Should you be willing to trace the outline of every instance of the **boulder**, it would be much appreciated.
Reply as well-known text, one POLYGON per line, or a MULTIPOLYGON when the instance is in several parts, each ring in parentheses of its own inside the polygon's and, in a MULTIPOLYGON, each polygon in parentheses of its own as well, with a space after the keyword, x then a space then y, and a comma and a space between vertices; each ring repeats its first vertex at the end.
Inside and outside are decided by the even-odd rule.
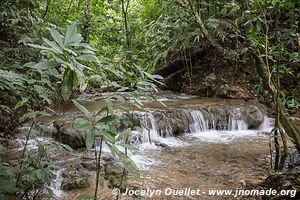
POLYGON ((104 167, 105 179, 107 179, 109 182, 108 187, 113 188, 118 188, 122 191, 124 191, 126 190, 127 182, 127 175, 128 173, 126 169, 124 172, 124 168, 123 166, 118 160, 113 157, 108 155, 104 155, 103 158, 104 164, 103 162, 104 167), (122 180, 122 185, 121 183, 122 180))
POLYGON ((52 137, 56 140, 64 144, 66 144, 73 148, 73 149, 84 148, 85 146, 85 134, 81 132, 78 131, 75 127, 73 122, 64 120, 56 120, 55 122, 54 120, 53 126, 58 130, 52 133, 52 137))
POLYGON ((62 175, 64 179, 62 182, 62 184, 61 188, 66 191, 88 188, 90 185, 89 174, 83 171, 76 169, 72 170, 65 170, 62 175))
POLYGON ((82 189, 90 187, 91 183, 90 180, 90 176, 79 163, 74 163, 76 164, 71 164, 66 168, 62 174, 63 180, 61 185, 61 189, 67 191, 71 190, 82 189))
POLYGON ((247 105, 246 112, 247 120, 249 127, 249 129, 255 129, 259 128, 259 126, 263 123, 264 119, 264 115, 257 106, 253 105, 249 105, 248 107, 247 105))

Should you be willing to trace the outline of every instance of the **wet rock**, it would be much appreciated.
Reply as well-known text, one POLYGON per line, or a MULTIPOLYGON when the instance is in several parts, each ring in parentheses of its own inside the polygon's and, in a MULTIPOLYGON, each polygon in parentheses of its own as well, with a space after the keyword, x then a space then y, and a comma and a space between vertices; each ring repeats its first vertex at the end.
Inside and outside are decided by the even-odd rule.
POLYGON ((249 105, 247 108, 246 114, 247 118, 247 121, 250 129, 255 129, 259 128, 259 126, 263 123, 264 119, 264 114, 254 105, 249 105))
POLYGON ((96 163, 95 158, 86 157, 82 157, 80 163, 82 166, 83 167, 88 170, 91 171, 96 171, 96 163))
POLYGON ((229 108, 225 107, 221 107, 217 106, 219 107, 209 107, 208 106, 207 111, 211 116, 209 119, 209 127, 218 130, 223 130, 227 129, 228 125, 228 117, 229 113, 227 109, 229 108))
POLYGON ((57 133, 57 129, 54 127, 53 123, 49 124, 40 124, 38 127, 39 129, 43 134, 44 135, 50 136, 57 133))
POLYGON ((81 132, 80 132, 74 127, 74 123, 70 121, 62 120, 58 120, 54 121, 53 125, 57 130, 57 132, 54 132, 52 135, 53 138, 58 141, 64 144, 66 144, 75 149, 82 148, 86 147, 85 146, 85 135, 81 132))
POLYGON ((76 170, 66 170, 64 171, 62 177, 63 175, 64 180, 63 180, 61 188, 66 191, 80 189, 88 188, 90 185, 89 174, 83 171, 78 170, 74 169, 76 170))
POLYGON ((154 143, 156 146, 165 148, 169 148, 171 147, 166 144, 162 142, 158 141, 154 141, 154 143))
POLYGON ((105 180, 106 178, 109 182, 108 186, 111 188, 118 188, 122 191, 125 191, 127 184, 127 175, 128 173, 126 169, 124 172, 124 168, 122 164, 117 160, 111 156, 106 155, 106 156, 103 157, 104 162, 104 166, 105 180), (121 183, 122 181, 122 185, 121 183))
POLYGON ((158 128, 160 131, 160 135, 164 137, 170 136, 171 135, 175 135, 175 136, 179 135, 183 133, 187 130, 190 123, 190 121, 186 114, 184 109, 173 109, 171 110, 159 111, 153 114, 157 123, 158 128))
POLYGON ((296 151, 294 152, 288 156, 284 164, 283 172, 285 173, 300 174, 300 154, 296 151))

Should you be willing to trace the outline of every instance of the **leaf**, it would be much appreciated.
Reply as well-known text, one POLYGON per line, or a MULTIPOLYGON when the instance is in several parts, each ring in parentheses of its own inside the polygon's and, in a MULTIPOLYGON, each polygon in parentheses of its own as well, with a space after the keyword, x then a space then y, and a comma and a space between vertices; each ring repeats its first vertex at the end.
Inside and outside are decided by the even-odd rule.
POLYGON ((113 155, 117 156, 117 158, 121 161, 124 166, 132 175, 137 176, 139 175, 139 170, 133 161, 128 157, 114 145, 109 145, 109 147, 113 155))
POLYGON ((75 120, 76 128, 77 130, 82 131, 86 131, 90 129, 91 127, 92 129, 92 125, 90 121, 85 119, 78 118, 75 120))
POLYGON ((86 108, 75 100, 72 100, 72 101, 77 108, 82 112, 83 112, 86 117, 90 120, 92 119, 92 115, 91 114, 86 108))
POLYGON ((98 58, 94 55, 88 54, 84 55, 82 55, 77 57, 76 59, 79 60, 88 62, 92 62, 99 63, 100 62, 98 58))
POLYGON ((64 39, 62 35, 56 30, 51 28, 50 31, 50 33, 52 37, 55 41, 60 47, 63 47, 63 41, 64 39))
POLYGON ((12 168, 9 167, 2 164, 0 164, 0 176, 13 176, 13 172, 12 168))
POLYGON ((8 180, 6 180, 1 177, 0 178, 0 191, 4 193, 14 193, 19 191, 19 189, 12 183, 8 180))
POLYGON ((132 135, 132 131, 131 128, 128 128, 125 130, 120 134, 119 134, 118 138, 119 137, 123 139, 126 140, 132 135))
POLYGON ((44 173, 42 169, 37 169, 35 172, 35 174, 38 179, 39 180, 43 180, 44 178, 44 173))
POLYGON ((41 116, 48 117, 52 116, 50 114, 44 111, 32 111, 34 112, 30 112, 25 114, 19 119, 21 123, 24 123, 29 121, 34 120, 38 117, 41 116))
POLYGON ((67 101, 70 97, 71 96, 74 85, 74 72, 71 70, 66 70, 63 76, 63 81, 61 89, 61 94, 64 101, 67 101))
POLYGON ((106 116, 97 121, 98 124, 99 122, 102 123, 108 123, 113 121, 117 119, 117 116, 115 115, 110 115, 106 116))
POLYGON ((113 132, 109 131, 104 131, 102 134, 105 139, 109 142, 113 144, 115 143, 115 134, 113 132))
POLYGON ((52 102, 52 100, 48 97, 47 93, 46 88, 43 87, 38 85, 35 85, 33 86, 35 90, 39 96, 41 98, 47 102, 49 104, 53 103, 52 102))
POLYGON ((30 46, 34 48, 37 48, 43 50, 51 51, 56 53, 55 50, 51 49, 51 48, 39 45, 33 44, 28 44, 26 45, 30 46))
POLYGON ((73 41, 75 36, 76 38, 77 32, 77 25, 78 24, 74 23, 69 26, 65 37, 64 46, 66 46, 73 41))
POLYGON ((15 107, 15 111, 16 110, 22 107, 27 103, 29 99, 28 98, 24 98, 24 96, 21 101, 18 101, 15 107))
POLYGON ((98 111, 97 111, 96 115, 98 115, 104 112, 108 112, 109 109, 108 106, 104 106, 98 111))
POLYGON ((126 148, 132 151, 138 152, 140 150, 134 146, 130 144, 120 144, 118 145, 124 148, 126 148))
POLYGON ((88 150, 92 150, 91 149, 94 143, 95 137, 95 133, 94 128, 92 128, 87 132, 86 139, 86 147, 88 150))
POLYGON ((59 143, 64 149, 70 152, 74 151, 73 150, 69 145, 61 143, 59 143))
POLYGON ((57 52, 55 53, 63 55, 63 53, 59 46, 58 46, 53 42, 45 38, 42 38, 45 43, 52 48, 52 51, 57 52))

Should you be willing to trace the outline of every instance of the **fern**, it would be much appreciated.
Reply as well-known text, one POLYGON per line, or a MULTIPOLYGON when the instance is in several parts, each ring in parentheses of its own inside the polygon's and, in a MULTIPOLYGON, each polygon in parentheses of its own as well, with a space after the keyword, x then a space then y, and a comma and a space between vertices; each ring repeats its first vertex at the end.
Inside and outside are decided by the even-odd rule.
POLYGON ((24 88, 24 85, 26 78, 24 75, 11 71, 5 70, 0 69, 0 90, 5 91, 14 91, 19 89, 24 88))
POLYGON ((228 20, 212 18, 210 18, 206 20, 206 25, 209 30, 219 39, 223 42, 226 41, 228 41, 230 36, 232 35, 236 35, 240 32, 239 31, 236 27, 232 21, 228 20))

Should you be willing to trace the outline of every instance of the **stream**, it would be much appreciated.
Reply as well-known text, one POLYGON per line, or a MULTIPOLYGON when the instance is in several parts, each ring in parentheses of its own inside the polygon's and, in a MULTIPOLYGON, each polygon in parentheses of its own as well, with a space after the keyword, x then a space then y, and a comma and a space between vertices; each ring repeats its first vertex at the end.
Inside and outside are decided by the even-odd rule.
MULTIPOLYGON (((142 190, 159 190, 163 191, 171 188, 175 190, 193 189, 202 191, 197 196, 189 195, 143 195, 141 199, 228 199, 226 196, 208 196, 208 191, 214 189, 219 190, 223 189, 232 190, 261 182, 266 178, 270 160, 269 149, 270 132, 273 126, 274 120, 268 117, 267 111, 263 106, 247 101, 234 99, 204 98, 168 92, 162 92, 157 96, 162 103, 144 100, 144 110, 134 112, 142 131, 134 131, 130 141, 140 150, 137 154, 130 153, 129 157, 134 161, 140 170, 140 177, 129 177, 128 182, 131 188, 142 190)), ((53 159, 57 166, 56 173, 56 179, 52 182, 51 187, 58 199, 67 200, 75 199, 79 196, 85 194, 93 195, 95 184, 91 184, 83 189, 79 189, 66 191, 62 190, 63 172, 84 156, 89 153, 80 149, 73 152, 65 154, 55 152, 53 159)), ((91 111, 96 111, 103 103, 104 96, 95 94, 79 96, 79 101, 91 111)), ((53 108, 58 114, 54 119, 72 118, 77 111, 71 102, 53 108)), ((111 190, 105 185, 99 192, 100 199, 113 199, 111 190)), ((45 143, 53 141, 52 137, 37 137, 37 139, 45 143)), ((43 123, 52 128, 53 119, 43 119, 43 123)), ((137 199, 131 195, 121 195, 119 199, 137 199)), ((35 139, 29 141, 31 150, 36 148, 35 139)), ((25 142, 21 138, 17 141, 21 144, 25 142)), ((108 148, 104 146, 104 152, 108 153, 108 148)), ((90 173, 94 181, 94 173, 90 173)))

